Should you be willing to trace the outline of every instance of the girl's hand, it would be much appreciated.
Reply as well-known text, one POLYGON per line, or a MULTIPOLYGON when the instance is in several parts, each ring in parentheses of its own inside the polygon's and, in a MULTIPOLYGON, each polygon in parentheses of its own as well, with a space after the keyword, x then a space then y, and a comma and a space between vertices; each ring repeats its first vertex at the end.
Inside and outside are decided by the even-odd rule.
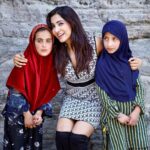
POLYGON ((128 124, 129 125, 133 126, 137 125, 139 118, 141 110, 139 106, 136 106, 135 108, 130 115, 130 120, 128 124))
POLYGON ((25 65, 26 65, 27 61, 27 60, 21 52, 20 54, 16 54, 13 58, 13 61, 15 66, 20 68, 25 65))
POLYGON ((28 111, 23 113, 24 117, 24 122, 25 128, 33 128, 34 127, 33 122, 33 117, 31 113, 29 112, 31 111, 28 111))
POLYGON ((38 110, 35 114, 34 116, 33 114, 33 122, 35 126, 39 125, 43 122, 42 115, 43 111, 42 110, 38 110))
POLYGON ((120 123, 123 124, 128 124, 129 120, 130 122, 130 117, 122 113, 120 113, 117 118, 120 123))
POLYGON ((138 58, 134 57, 133 57, 128 60, 132 70, 135 70, 140 69, 140 68, 142 64, 142 60, 138 58))

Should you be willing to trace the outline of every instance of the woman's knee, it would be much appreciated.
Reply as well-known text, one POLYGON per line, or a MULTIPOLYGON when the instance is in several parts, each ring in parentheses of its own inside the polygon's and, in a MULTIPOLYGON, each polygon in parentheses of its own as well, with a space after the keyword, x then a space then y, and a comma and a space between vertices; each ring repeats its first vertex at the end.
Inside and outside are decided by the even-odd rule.
POLYGON ((86 122, 82 121, 77 121, 73 127, 72 132, 72 133, 81 135, 85 135, 85 136, 89 137, 93 134, 94 130, 94 127, 90 124, 86 122))
POLYGON ((71 132, 74 125, 74 121, 70 119, 64 118, 59 118, 58 123, 57 121, 57 126, 56 130, 62 132, 71 132))

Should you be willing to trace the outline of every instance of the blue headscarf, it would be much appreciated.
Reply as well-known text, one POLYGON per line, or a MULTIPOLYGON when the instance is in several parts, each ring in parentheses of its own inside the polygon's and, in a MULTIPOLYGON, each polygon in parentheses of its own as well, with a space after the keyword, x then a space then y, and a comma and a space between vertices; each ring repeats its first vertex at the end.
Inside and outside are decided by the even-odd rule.
POLYGON ((117 51, 112 54, 109 54, 105 48, 104 48, 102 53, 100 57, 97 62, 96 69, 96 82, 98 85, 100 87, 105 91, 112 100, 115 100, 123 102, 131 101, 135 99, 136 93, 136 81, 138 77, 139 72, 138 70, 134 71, 131 70, 128 60, 131 56, 132 58, 132 53, 130 49, 129 44, 127 32, 125 25, 121 22, 116 20, 114 20, 107 22, 104 26, 102 32, 102 39, 103 39, 106 32, 108 32, 112 34, 117 37, 120 41, 120 45, 117 51))

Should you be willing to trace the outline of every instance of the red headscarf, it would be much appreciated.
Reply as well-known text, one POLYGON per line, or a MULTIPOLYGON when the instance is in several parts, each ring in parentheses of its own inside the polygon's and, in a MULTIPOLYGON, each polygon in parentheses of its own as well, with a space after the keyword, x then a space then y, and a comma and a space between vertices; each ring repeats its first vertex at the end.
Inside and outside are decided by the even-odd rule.
POLYGON ((44 104, 48 102, 56 95, 60 88, 56 70, 54 66, 52 52, 47 56, 42 57, 37 53, 34 40, 37 29, 38 30, 41 28, 45 28, 49 30, 47 25, 43 24, 38 24, 40 25, 35 26, 32 31, 30 35, 29 43, 24 53, 25 56, 28 60, 27 65, 21 68, 14 67, 9 77, 8 78, 6 85, 7 87, 11 87, 15 89, 24 95, 30 105, 30 111, 34 111, 35 110, 44 104))

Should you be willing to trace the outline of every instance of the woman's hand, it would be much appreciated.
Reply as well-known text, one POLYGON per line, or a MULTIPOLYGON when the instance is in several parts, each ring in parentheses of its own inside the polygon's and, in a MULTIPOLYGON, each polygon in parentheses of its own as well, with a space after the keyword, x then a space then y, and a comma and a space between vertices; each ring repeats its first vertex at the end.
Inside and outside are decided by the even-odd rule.
POLYGON ((135 70, 140 69, 140 68, 142 64, 142 60, 138 58, 134 57, 133 57, 128 60, 132 70, 135 70))
POLYGON ((34 116, 33 114, 33 122, 35 126, 39 125, 43 122, 42 115, 43 111, 42 110, 38 110, 35 114, 34 116))
POLYGON ((25 65, 26 65, 27 61, 27 60, 21 52, 20 54, 16 54, 13 58, 13 61, 15 66, 20 68, 25 65))

